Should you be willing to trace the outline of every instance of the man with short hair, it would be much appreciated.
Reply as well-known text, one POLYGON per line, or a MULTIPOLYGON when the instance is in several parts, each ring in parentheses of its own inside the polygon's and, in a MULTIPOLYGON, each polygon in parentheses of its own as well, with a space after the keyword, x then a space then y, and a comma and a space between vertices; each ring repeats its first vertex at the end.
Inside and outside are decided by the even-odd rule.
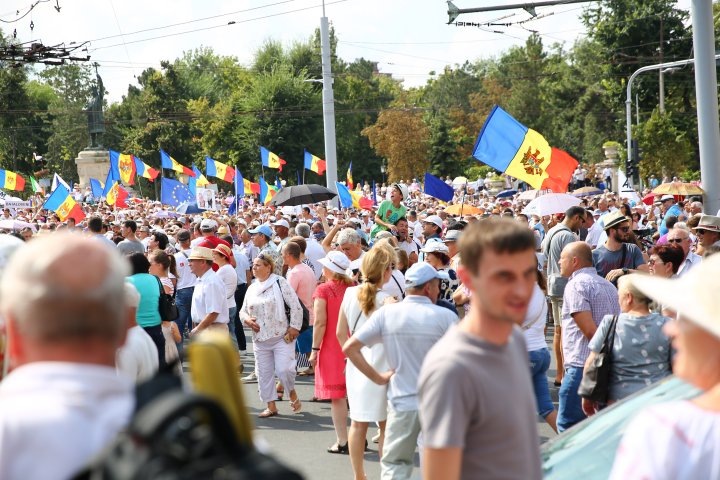
POLYGON ((430 479, 458 480, 462 478, 501 478, 538 479, 542 478, 540 457, 537 445, 535 399, 527 363, 527 351, 522 330, 516 327, 523 323, 536 283, 535 237, 531 229, 509 220, 490 220, 468 227, 459 242, 462 258, 467 259, 458 272, 462 281, 472 292, 470 311, 459 325, 448 332, 430 351, 424 361, 419 380, 420 414, 424 443, 423 477, 430 479))
POLYGON ((648 268, 641 251, 637 245, 630 243, 631 231, 630 219, 625 217, 620 210, 605 216, 604 227, 607 236, 606 242, 592 251, 593 262, 598 274, 614 284, 618 278, 629 273, 642 272, 647 272, 648 268))
POLYGON ((567 281, 560 273, 559 261, 562 250, 569 244, 579 240, 576 233, 584 223, 587 212, 581 206, 574 206, 565 211, 565 216, 563 220, 548 231, 541 245, 542 252, 546 259, 547 267, 547 292, 550 299, 554 326, 553 348, 556 361, 556 369, 555 386, 559 386, 563 376, 562 337, 561 314, 564 290, 567 281))
POLYGON ((239 237, 240 241, 239 248, 241 252, 245 255, 248 260, 248 262, 251 266, 253 261, 257 256, 259 252, 258 248, 253 244, 252 236, 249 232, 249 228, 242 228, 239 233, 239 237))
POLYGON ((396 229, 396 233, 399 247, 407 253, 409 261, 408 267, 411 266, 418 261, 419 256, 422 246, 415 240, 409 236, 409 221, 403 217, 402 217, 395 222, 396 229))
POLYGON ((89 218, 88 223, 88 229, 92 234, 92 238, 98 240, 109 247, 116 248, 116 244, 106 237, 103 232, 104 227, 103 222, 101 217, 94 215, 89 218))
POLYGON ((685 274, 702 261, 702 257, 689 250, 691 246, 690 232, 687 230, 676 226, 676 227, 670 230, 667 236, 667 243, 679 245, 682 249, 684 254, 684 258, 678 270, 677 275, 678 277, 685 274))
POLYGON ((448 278, 444 272, 436 271, 431 265, 420 261, 408 269, 405 276, 407 295, 403 301, 381 307, 367 320, 343 346, 343 351, 349 360, 372 381, 380 385, 388 384, 388 411, 384 446, 381 461, 382 480, 409 479, 412 473, 415 450, 420 429, 418 413, 418 391, 417 384, 421 365, 427 353, 456 321, 458 317, 448 309, 435 305, 440 291, 439 280, 448 278), (367 361, 361 351, 364 346, 370 346, 383 343, 390 371, 378 372, 367 361))
POLYGON ((617 290, 609 281, 599 275, 593 266, 593 253, 587 243, 578 241, 565 246, 560 257, 560 272, 562 276, 569 279, 564 291, 562 310, 564 373, 562 384, 558 393, 559 405, 557 420, 558 431, 562 432, 585 418, 580 397, 577 392, 583 375, 583 369, 589 353, 588 343, 595 333, 600 322, 607 315, 620 315, 617 290))
POLYGON ((191 315, 193 327, 189 335, 193 336, 206 329, 216 329, 229 334, 229 311, 226 294, 226 288, 224 282, 212 269, 214 261, 211 249, 206 247, 194 247, 188 258, 190 269, 197 278, 193 293, 191 309, 191 315))
POLYGON ((128 312, 125 301, 125 278, 129 273, 128 263, 116 252, 89 238, 77 235, 58 234, 38 238, 18 249, 10 261, 0 283, 1 313, 6 323, 8 355, 15 368, 0 384, 0 476, 3 480, 55 478, 69 478, 109 444, 119 431, 127 425, 134 407, 133 383, 117 375, 115 367, 115 353, 124 343, 128 325, 128 312))
POLYGON ((130 255, 134 253, 145 253, 145 246, 135 234, 138 228, 136 222, 132 220, 126 220, 121 227, 121 235, 125 238, 116 245, 121 254, 126 255, 130 255))

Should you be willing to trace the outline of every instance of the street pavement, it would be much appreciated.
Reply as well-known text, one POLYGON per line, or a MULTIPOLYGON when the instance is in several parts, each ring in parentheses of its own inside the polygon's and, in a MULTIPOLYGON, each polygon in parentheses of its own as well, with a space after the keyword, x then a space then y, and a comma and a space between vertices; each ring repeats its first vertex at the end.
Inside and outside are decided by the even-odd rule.
MULTIPOLYGON (((326 453, 326 449, 335 442, 335 435, 330 412, 330 403, 314 402, 310 401, 313 397, 313 377, 297 376, 296 381, 296 388, 302 403, 302 412, 293 415, 286 395, 283 401, 277 403, 280 415, 262 420, 256 416, 265 409, 265 404, 260 402, 257 389, 257 383, 244 384, 243 389, 250 416, 255 423, 254 437, 257 446, 300 473, 308 480, 333 479, 353 479, 348 455, 326 453)), ((378 429, 371 427, 368 431, 369 450, 365 455, 365 466, 367 479, 379 479, 381 474, 376 444, 370 441, 378 429)), ((538 416, 539 444, 556 435, 551 428, 538 416)), ((557 387, 552 386, 555 373, 555 362, 553 357, 551 367, 548 373, 551 395, 557 409, 557 387)), ((243 358, 245 375, 253 370, 253 358, 249 349, 243 358)), ((552 352, 552 326, 549 325, 547 338, 552 352)), ((415 468, 415 478, 420 478, 419 467, 415 468)), ((419 465, 419 454, 416 453, 416 467, 419 465)), ((250 341, 247 348, 252 348, 250 341)))

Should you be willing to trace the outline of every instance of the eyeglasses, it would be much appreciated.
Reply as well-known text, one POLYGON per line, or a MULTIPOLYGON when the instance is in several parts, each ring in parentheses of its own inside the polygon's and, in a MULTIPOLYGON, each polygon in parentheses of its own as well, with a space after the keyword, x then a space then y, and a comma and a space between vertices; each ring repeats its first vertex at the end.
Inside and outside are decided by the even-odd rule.
POLYGON ((679 244, 688 239, 686 238, 677 238, 675 239, 668 239, 667 242, 670 243, 675 243, 679 244))
POLYGON ((648 262, 647 262, 649 266, 653 266, 656 264, 662 264, 667 263, 660 260, 650 259, 649 258, 648 262))
POLYGON ((624 232, 628 232, 630 231, 630 227, 628 226, 624 227, 617 228, 621 231, 624 232))

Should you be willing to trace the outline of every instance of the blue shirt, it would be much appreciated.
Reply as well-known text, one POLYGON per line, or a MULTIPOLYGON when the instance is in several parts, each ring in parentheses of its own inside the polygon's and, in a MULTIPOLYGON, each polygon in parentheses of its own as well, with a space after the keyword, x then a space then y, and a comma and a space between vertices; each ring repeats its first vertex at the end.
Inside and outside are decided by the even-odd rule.
POLYGON ((140 294, 140 302, 138 307, 136 316, 137 324, 142 327, 151 327, 161 325, 161 319, 159 309, 160 286, 157 277, 150 274, 140 273, 129 276, 127 280, 133 284, 140 294))
POLYGON ((680 207, 675 203, 665 214, 659 228, 660 235, 666 235, 669 231, 665 223, 668 216, 672 216, 679 217, 682 213, 680 207))

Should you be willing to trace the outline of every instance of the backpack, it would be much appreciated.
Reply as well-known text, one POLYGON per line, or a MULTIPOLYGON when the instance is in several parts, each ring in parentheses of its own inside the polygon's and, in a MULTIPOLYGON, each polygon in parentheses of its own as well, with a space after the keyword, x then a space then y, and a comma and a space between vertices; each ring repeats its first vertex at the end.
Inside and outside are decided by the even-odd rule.
POLYGON ((154 378, 138 387, 136 392, 137 406, 127 428, 118 434, 114 441, 73 478, 77 480, 148 480, 153 479, 176 480, 211 478, 290 480, 302 480, 301 476, 251 447, 240 443, 227 414, 217 402, 204 395, 183 392, 179 377, 169 378, 168 373, 161 373, 154 378))
MULTIPOLYGON (((300 330, 300 334, 308 330, 309 326, 310 315, 309 311, 302 301, 298 296, 298 301, 300 304, 302 311, 302 324, 300 330)), ((285 312, 289 324, 291 317, 291 309, 283 297, 283 301, 285 306, 285 312)), ((279 277, 277 281, 282 293, 282 288, 280 284, 280 280, 279 277)))

